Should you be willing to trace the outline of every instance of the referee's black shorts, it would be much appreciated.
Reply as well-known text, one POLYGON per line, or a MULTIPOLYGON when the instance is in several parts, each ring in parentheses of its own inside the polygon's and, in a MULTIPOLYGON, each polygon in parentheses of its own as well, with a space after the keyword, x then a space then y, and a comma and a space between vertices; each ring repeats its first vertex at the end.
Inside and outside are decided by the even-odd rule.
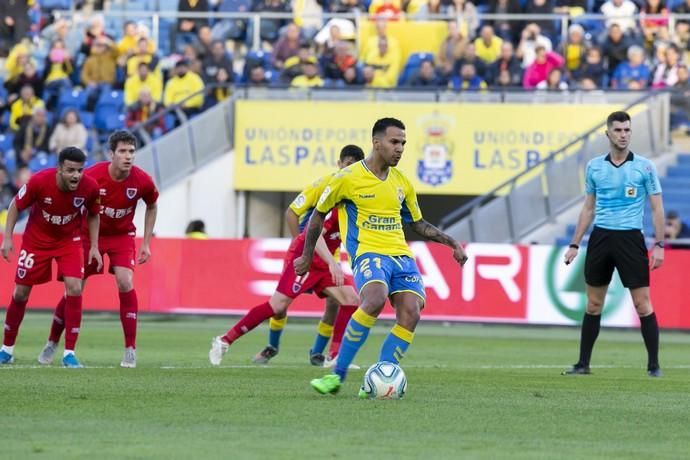
POLYGON ((649 286, 649 259, 644 237, 640 230, 612 230, 600 228, 595 226, 590 236, 587 248, 585 264, 585 279, 587 284, 594 287, 607 286, 611 281, 614 269, 617 269, 622 282, 625 287, 631 289, 649 286))

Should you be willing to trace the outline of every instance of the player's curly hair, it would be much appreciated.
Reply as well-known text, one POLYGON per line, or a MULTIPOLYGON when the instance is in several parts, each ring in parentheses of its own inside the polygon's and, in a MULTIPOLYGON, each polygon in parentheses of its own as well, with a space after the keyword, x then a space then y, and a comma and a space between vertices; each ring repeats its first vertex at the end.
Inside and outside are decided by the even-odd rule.
POLYGON ((65 161, 70 161, 78 163, 85 163, 87 158, 86 154, 80 149, 76 147, 70 146, 72 147, 67 147, 61 150, 58 155, 58 164, 63 165, 65 161))
POLYGON ((135 136, 130 132, 126 130, 118 130, 111 134, 108 139, 108 145, 111 152, 114 152, 116 149, 118 144, 121 143, 132 145, 136 148, 137 146, 137 140, 135 136))

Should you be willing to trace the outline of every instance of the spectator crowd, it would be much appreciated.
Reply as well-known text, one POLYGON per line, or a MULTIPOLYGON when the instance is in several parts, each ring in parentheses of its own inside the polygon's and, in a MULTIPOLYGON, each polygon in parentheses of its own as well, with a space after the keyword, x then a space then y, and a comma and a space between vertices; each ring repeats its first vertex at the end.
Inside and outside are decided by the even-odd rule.
POLYGON ((453 91, 501 89, 559 91, 570 89, 642 90, 674 87, 674 125, 686 124, 690 98, 686 59, 690 37, 690 19, 671 20, 670 14, 690 14, 690 0, 571 0, 449 0, 119 0, 9 0, 0 2, 0 58, 4 60, 0 102, 0 177, 16 188, 19 182, 10 180, 55 163, 55 153, 68 144, 94 151, 108 132, 123 127, 145 126, 138 132, 143 143, 228 97, 236 85, 311 88, 390 88, 447 89, 453 91), (242 18, 225 19, 221 17, 161 19, 158 43, 152 37, 150 14, 130 21, 121 11, 150 11, 156 8, 191 13, 286 13, 285 18, 267 17, 258 22, 242 18), (404 55, 399 38, 407 25, 430 20, 439 21, 446 34, 439 46, 404 55), (369 13, 364 22, 375 31, 360 43, 352 13, 369 13), (524 14, 519 20, 483 19, 482 14, 524 14), (550 13, 565 15, 566 23, 557 18, 532 20, 529 15, 550 13), (54 9, 73 8, 72 16, 56 15, 54 9), (588 17, 582 13, 601 13, 604 20, 588 17), (325 19, 324 13, 343 13, 340 17, 325 19), (162 115, 175 107, 178 118, 162 115), (395 21, 397 33, 390 31, 395 21), (253 46, 257 36, 261 46, 253 46))

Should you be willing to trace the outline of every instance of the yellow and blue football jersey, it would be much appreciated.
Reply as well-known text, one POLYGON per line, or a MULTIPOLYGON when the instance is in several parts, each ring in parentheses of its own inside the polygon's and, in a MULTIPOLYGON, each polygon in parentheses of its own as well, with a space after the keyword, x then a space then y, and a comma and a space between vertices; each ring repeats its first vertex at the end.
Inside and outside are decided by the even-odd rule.
POLYGON ((324 176, 315 181, 303 190, 293 201, 289 207, 298 216, 299 228, 299 232, 303 231, 323 191, 328 183, 335 173, 331 173, 324 176))
POLYGON ((345 243, 348 252, 353 261, 360 255, 370 253, 393 256, 412 255, 404 236, 403 223, 411 223, 422 219, 415 192, 409 180, 397 168, 390 168, 386 180, 381 180, 368 169, 364 161, 360 161, 334 174, 326 186, 315 208, 324 214, 340 204, 339 213, 341 238, 345 243))

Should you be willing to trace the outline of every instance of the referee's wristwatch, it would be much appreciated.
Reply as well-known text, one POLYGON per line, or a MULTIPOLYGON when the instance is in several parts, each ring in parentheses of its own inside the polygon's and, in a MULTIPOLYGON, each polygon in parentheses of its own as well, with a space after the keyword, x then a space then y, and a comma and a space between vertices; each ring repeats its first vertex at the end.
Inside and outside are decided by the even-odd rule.
POLYGON ((665 242, 663 241, 656 241, 654 244, 654 246, 658 247, 663 249, 665 246, 665 242))

